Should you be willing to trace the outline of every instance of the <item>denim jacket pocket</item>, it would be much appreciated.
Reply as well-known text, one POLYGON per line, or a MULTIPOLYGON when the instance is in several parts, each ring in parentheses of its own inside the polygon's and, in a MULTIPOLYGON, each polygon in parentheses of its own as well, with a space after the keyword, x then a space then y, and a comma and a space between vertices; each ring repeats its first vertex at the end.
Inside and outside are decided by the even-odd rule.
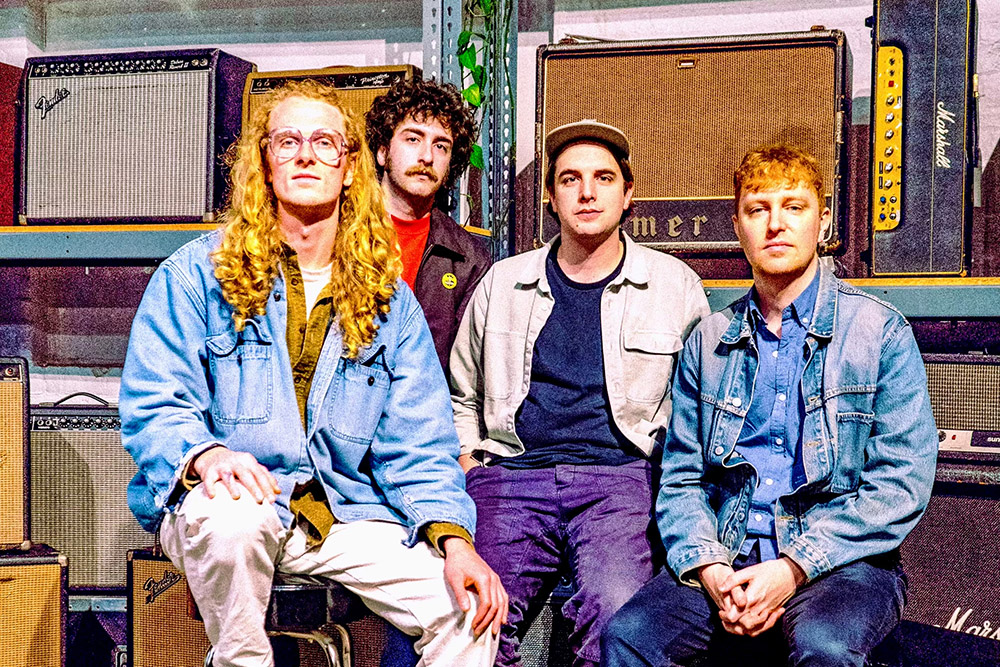
POLYGON ((264 423, 270 419, 272 407, 273 375, 271 360, 271 344, 265 341, 247 340, 233 331, 226 331, 206 339, 211 374, 215 384, 211 411, 214 419, 225 424, 264 423))
POLYGON ((388 372, 379 368, 365 366, 354 361, 341 360, 342 369, 338 370, 335 380, 335 395, 329 406, 329 421, 331 429, 337 436, 349 442, 367 445, 371 443, 380 420, 387 400, 390 386, 390 376, 388 372))
POLYGON ((623 331, 623 365, 626 399, 638 402, 660 402, 669 389, 674 365, 675 356, 682 348, 681 337, 676 333, 648 330, 627 330, 623 331))

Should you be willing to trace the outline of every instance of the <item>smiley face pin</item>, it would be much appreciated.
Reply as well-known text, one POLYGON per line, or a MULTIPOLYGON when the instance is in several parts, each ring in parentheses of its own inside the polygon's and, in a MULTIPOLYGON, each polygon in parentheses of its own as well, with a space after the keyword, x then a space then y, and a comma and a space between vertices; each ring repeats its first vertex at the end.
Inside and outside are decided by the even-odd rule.
POLYGON ((443 275, 441 280, 442 284, 446 289, 451 290, 457 286, 458 282, 457 277, 452 272, 448 272, 443 275))

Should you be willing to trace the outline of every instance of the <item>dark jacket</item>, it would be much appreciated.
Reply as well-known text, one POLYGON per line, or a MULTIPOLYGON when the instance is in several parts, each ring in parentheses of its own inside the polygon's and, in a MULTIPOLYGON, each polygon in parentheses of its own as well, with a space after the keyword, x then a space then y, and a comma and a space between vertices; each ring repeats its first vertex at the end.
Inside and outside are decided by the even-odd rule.
POLYGON ((438 357, 447 377, 449 355, 463 314, 474 289, 491 264, 491 257, 486 239, 478 238, 462 228, 442 211, 433 209, 431 216, 428 238, 415 281, 415 291, 417 299, 423 309, 431 331, 438 357))

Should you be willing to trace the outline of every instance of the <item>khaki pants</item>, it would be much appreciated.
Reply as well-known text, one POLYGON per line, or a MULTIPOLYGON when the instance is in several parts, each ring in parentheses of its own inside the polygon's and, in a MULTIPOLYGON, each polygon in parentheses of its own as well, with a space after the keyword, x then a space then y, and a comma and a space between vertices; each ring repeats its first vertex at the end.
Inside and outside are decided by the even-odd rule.
POLYGON ((236 501, 220 486, 215 499, 209 498, 202 485, 187 494, 179 510, 166 514, 160 530, 162 549, 185 574, 214 649, 214 667, 272 667, 275 661, 263 627, 274 571, 325 577, 335 580, 360 597, 375 612, 407 634, 419 636, 414 646, 421 657, 419 666, 492 667, 497 649, 497 639, 489 631, 475 638, 470 624, 475 614, 476 595, 469 613, 461 611, 443 576, 444 560, 422 541, 410 549, 402 544, 407 530, 398 524, 379 521, 362 521, 334 525, 327 539, 320 545, 308 550, 303 531, 284 529, 272 505, 258 505, 247 491, 236 501))

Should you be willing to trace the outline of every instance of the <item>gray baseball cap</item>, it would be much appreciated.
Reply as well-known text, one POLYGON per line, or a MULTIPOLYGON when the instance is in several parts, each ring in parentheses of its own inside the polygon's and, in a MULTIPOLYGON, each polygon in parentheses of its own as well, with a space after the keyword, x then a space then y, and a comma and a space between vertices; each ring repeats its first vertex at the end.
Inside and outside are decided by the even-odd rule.
POLYGON ((619 158, 629 159, 630 149, 628 140, 624 133, 616 127, 590 119, 586 119, 557 127, 546 135, 544 146, 547 158, 551 162, 568 144, 582 140, 592 140, 604 144, 619 158))

